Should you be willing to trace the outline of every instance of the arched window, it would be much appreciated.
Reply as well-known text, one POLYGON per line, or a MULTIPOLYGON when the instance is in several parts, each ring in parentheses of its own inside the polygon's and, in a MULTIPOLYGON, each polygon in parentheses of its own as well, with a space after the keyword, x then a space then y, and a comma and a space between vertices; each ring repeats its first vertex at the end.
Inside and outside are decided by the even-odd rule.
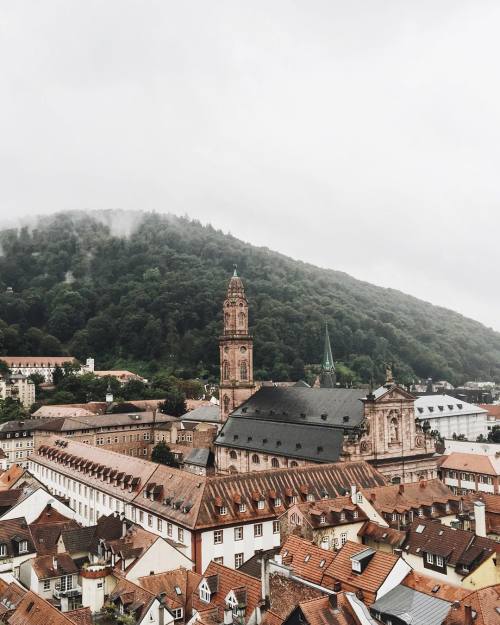
POLYGON ((401 477, 399 476, 393 476, 391 480, 391 483, 394 484, 400 484, 401 482, 401 477))
POLYGON ((237 455, 236 451, 232 450, 229 453, 229 457, 232 459, 237 459, 237 455))
POLYGON ((223 399, 224 411, 224 412, 228 412, 229 410, 230 399, 229 398, 226 394, 223 399))
POLYGON ((229 313, 225 313, 224 317, 225 325, 228 326, 230 322, 230 315, 229 313))
POLYGON ((238 315, 239 325, 241 326, 245 324, 246 316, 244 312, 240 312, 238 315))
POLYGON ((260 464, 260 459, 258 455, 257 454, 253 454, 251 459, 253 464, 260 464))
POLYGON ((271 466, 274 468, 279 468, 279 460, 276 458, 274 456, 271 460, 271 466))
POLYGON ((229 380, 230 374, 230 367, 228 362, 224 360, 222 370, 223 368, 223 379, 225 380, 229 380))
POLYGON ((248 380, 248 370, 247 363, 246 361, 242 361, 240 364, 240 379, 243 380, 248 380))
POLYGON ((299 464, 295 461, 291 461, 290 466, 291 467, 297 467, 298 465, 299 464))

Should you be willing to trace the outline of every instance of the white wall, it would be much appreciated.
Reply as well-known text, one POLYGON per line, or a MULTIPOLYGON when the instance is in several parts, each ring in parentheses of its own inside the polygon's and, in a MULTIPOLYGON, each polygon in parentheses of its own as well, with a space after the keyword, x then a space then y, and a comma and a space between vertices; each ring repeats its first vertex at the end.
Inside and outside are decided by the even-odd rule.
POLYGON ((24 517, 29 524, 36 520, 49 502, 53 508, 68 518, 74 518, 74 514, 73 510, 55 498, 49 493, 42 488, 39 488, 18 504, 13 507, 2 516, 0 520, 12 519, 24 517))
POLYGON ((235 553, 244 553, 244 562, 254 555, 255 551, 261 549, 266 550, 280 545, 280 533, 273 533, 273 520, 261 521, 263 534, 260 538, 254 536, 254 526, 258 523, 250 523, 237 527, 243 527, 243 540, 235 540, 235 526, 222 528, 223 536, 223 543, 214 545, 214 531, 206 531, 201 534, 201 545, 202 555, 201 570, 204 571, 212 559, 223 557, 223 564, 229 568, 235 568, 235 553))
POLYGON ((399 558, 395 565, 379 589, 376 596, 376 600, 378 600, 391 590, 401 583, 411 570, 410 565, 401 558, 399 558))
POLYGON ((139 577, 148 576, 152 572, 155 574, 173 570, 182 567, 190 570, 193 566, 192 561, 176 549, 165 540, 159 537, 125 575, 126 579, 136 583, 139 577))

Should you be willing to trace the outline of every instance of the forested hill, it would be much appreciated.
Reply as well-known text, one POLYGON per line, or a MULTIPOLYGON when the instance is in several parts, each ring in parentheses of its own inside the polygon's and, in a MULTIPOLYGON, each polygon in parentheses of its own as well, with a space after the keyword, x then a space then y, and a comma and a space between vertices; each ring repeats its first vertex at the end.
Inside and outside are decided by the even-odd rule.
POLYGON ((255 361, 257 377, 277 380, 302 377, 304 364, 318 363, 321 359, 324 322, 328 321, 335 359, 344 364, 338 367, 344 380, 354 376, 363 381, 383 378, 383 362, 393 361, 399 381, 428 376, 457 383, 473 378, 500 379, 500 334, 458 314, 395 291, 360 282, 343 273, 318 268, 251 245, 201 223, 178 217, 103 211, 99 213, 64 213, 41 221, 36 228, 0 231, 0 355, 70 353, 81 359, 93 354, 99 368, 130 366, 147 374, 163 368, 175 369, 178 375, 217 375, 218 337, 221 326, 221 306, 234 262, 238 265, 250 302, 250 320, 255 340, 255 361), (135 221, 132 232, 120 235, 131 218, 135 221))

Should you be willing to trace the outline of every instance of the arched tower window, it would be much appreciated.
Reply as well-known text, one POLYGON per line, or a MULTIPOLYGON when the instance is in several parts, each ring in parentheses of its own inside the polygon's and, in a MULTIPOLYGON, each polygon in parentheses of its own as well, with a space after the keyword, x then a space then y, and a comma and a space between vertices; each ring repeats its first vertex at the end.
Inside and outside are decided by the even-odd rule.
POLYGON ((230 321, 230 314, 226 312, 224 316, 225 325, 228 326, 230 321))
POLYGON ((228 362, 224 360, 222 370, 223 368, 223 380, 229 380, 230 376, 230 367, 228 362))
POLYGON ((228 413, 229 409, 230 400, 229 396, 225 395, 223 399, 224 412, 228 413))
POLYGON ((232 450, 231 450, 229 454, 229 457, 232 459, 237 459, 237 455, 236 451, 232 450))
POLYGON ((248 380, 248 370, 247 363, 246 361, 242 361, 240 364, 240 379, 243 380, 248 380))
POLYGON ((279 468, 279 461, 278 459, 273 457, 271 460, 271 466, 274 468, 279 468))
POLYGON ((251 459, 253 464, 260 464, 260 459, 258 455, 257 454, 253 454, 251 459))
POLYGON ((242 326, 245 324, 246 316, 244 312, 240 312, 238 315, 239 325, 242 326))

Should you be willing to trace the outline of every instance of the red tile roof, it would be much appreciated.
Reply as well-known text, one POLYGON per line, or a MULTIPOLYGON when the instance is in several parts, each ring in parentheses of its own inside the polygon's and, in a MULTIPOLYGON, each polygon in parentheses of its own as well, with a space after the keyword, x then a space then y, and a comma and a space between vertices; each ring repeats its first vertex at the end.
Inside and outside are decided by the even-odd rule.
POLYGON ((331 551, 322 549, 315 544, 311 542, 294 535, 289 535, 285 541, 281 549, 280 553, 283 559, 283 563, 291 566, 295 575, 313 583, 320 584, 326 571, 335 558, 335 553, 331 551))
POLYGON ((440 469, 449 469, 459 471, 470 472, 495 476, 499 475, 499 473, 493 464, 491 457, 483 454, 473 454, 458 452, 453 452, 443 458, 445 459, 440 462, 440 469))
POLYGON ((74 621, 70 619, 67 615, 61 612, 47 601, 32 591, 28 591, 21 600, 14 611, 8 618, 7 625, 75 625, 74 621))
POLYGON ((138 584, 143 588, 156 595, 164 594, 164 600, 169 609, 183 608, 184 612, 184 620, 188 620, 191 616, 192 610, 192 603, 193 593, 197 588, 202 578, 200 574, 182 568, 154 575, 145 576, 138 579, 138 584), (177 587, 180 593, 176 591, 177 587))
POLYGON ((475 617, 473 621, 473 625, 500 625, 500 584, 496 584, 470 593, 461 600, 460 608, 457 610, 452 610, 442 625, 462 625, 466 622, 465 617, 465 606, 470 606, 475 613, 475 617))
POLYGON ((253 613, 256 608, 261 602, 261 581, 251 576, 212 561, 208 566, 203 575, 202 581, 211 578, 216 589, 212 594, 210 603, 203 602, 200 598, 198 588, 193 595, 193 608, 202 615, 204 611, 218 608, 222 614, 226 604, 226 597, 232 591, 238 591, 238 593, 244 595, 245 611, 245 619, 247 620, 253 613))
POLYGON ((400 547, 405 542, 406 536, 406 532, 391 528, 382 526, 372 521, 367 521, 360 529, 358 532, 358 537, 367 538, 377 543, 392 545, 392 547, 400 547))
POLYGON ((353 617, 350 606, 343 592, 337 595, 337 609, 332 607, 328 596, 301 602, 299 606, 307 625, 357 625, 358 620, 353 617))
POLYGON ((367 549, 366 545, 347 541, 336 554, 333 562, 325 573, 328 577, 349 585, 358 589, 372 593, 376 593, 392 570, 398 560, 398 556, 382 551, 376 551, 364 570, 360 573, 353 572, 351 558, 367 549))
POLYGON ((67 574, 78 573, 78 568, 69 555, 65 553, 61 553, 56 556, 48 555, 44 556, 40 556, 31 560, 32 568, 39 580, 52 578, 67 574))

